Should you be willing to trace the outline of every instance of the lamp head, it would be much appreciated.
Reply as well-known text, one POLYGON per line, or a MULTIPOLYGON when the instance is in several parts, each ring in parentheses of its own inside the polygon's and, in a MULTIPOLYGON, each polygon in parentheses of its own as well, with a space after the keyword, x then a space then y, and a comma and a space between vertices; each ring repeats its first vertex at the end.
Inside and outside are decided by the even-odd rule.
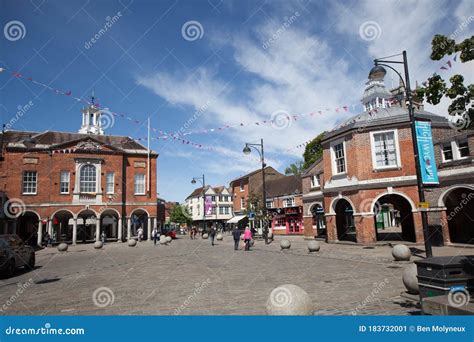
POLYGON ((196 180, 193 178, 191 182, 192 184, 196 184, 196 180))
POLYGON ((385 68, 384 67, 379 65, 376 65, 370 70, 369 75, 369 79, 374 80, 379 79, 383 79, 385 76, 387 72, 385 68))
POLYGON ((251 153, 251 150, 249 146, 247 145, 249 144, 246 144, 243 150, 243 153, 247 155, 251 153))

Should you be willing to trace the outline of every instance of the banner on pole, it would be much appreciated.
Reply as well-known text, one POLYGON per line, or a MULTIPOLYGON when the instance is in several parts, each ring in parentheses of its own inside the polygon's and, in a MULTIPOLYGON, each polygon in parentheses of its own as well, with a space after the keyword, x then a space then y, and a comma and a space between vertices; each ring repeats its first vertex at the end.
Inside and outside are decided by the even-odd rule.
POLYGON ((419 159, 419 165, 421 173, 422 183, 426 185, 438 185, 439 183, 436 164, 432 135, 431 126, 431 122, 427 121, 419 121, 415 121, 416 137, 416 142, 418 147, 419 159))

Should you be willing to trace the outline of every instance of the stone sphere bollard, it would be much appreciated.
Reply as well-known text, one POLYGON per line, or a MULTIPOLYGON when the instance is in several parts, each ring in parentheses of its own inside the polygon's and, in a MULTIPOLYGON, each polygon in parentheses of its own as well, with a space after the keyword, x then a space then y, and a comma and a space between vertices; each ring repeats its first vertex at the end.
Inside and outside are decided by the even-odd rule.
POLYGON ((135 247, 137 245, 137 241, 135 239, 132 239, 128 240, 128 246, 133 247, 135 247))
POLYGON ((64 243, 60 243, 57 248, 59 250, 57 251, 64 252, 68 250, 68 244, 64 243))
POLYGON ((202 234, 202 239, 207 239, 208 238, 208 234, 207 233, 203 233, 205 234, 202 234))
POLYGON ((396 261, 409 261, 411 257, 411 252, 409 248, 406 245, 400 244, 396 245, 395 245, 392 250, 392 255, 396 261))
POLYGON ((320 243, 317 241, 309 241, 308 244, 308 250, 310 253, 313 252, 318 252, 320 249, 320 243))
POLYGON ((288 240, 284 240, 280 241, 280 246, 282 250, 290 249, 291 246, 291 242, 288 240))
POLYGON ((166 236, 166 243, 168 243, 172 242, 172 238, 170 236, 166 236))
POLYGON ((274 289, 271 293, 267 301, 266 307, 268 315, 312 315, 314 310, 312 301, 309 295, 304 290, 297 286, 292 284, 285 284, 274 289))
POLYGON ((220 232, 218 235, 217 233, 216 239, 220 241, 223 240, 223 236, 220 232))
POLYGON ((410 264, 404 269, 402 277, 403 282, 406 288, 408 293, 416 295, 419 294, 419 288, 417 276, 417 266, 414 264, 410 264))
POLYGON ((104 246, 103 245, 102 241, 96 241, 94 244, 94 248, 96 249, 100 249, 104 246))
POLYGON ((167 242, 166 236, 162 235, 161 237, 160 235, 160 244, 164 245, 168 243, 167 242))

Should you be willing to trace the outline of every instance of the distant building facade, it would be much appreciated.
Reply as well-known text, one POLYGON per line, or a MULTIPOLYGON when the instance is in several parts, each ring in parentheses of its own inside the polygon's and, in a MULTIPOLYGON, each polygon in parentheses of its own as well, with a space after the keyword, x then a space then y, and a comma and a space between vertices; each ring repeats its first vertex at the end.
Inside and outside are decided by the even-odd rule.
POLYGON ((107 239, 122 241, 136 236, 139 228, 143 229, 145 238, 150 236, 151 229, 157 225, 156 166, 158 154, 128 137, 105 135, 101 126, 101 110, 92 105, 83 110, 81 132, 74 133, 47 131, 42 133, 21 131, 6 131, 0 137, 2 154, 0 165, 0 187, 8 198, 6 208, 10 215, 19 217, 0 228, 3 233, 16 233, 31 243, 41 243, 47 233, 54 242, 76 243, 98 240, 104 231, 107 239))
POLYGON ((193 221, 193 224, 200 227, 204 221, 207 228, 213 225, 220 227, 223 227, 233 216, 233 203, 231 190, 223 186, 218 186, 214 187, 210 186, 206 186, 205 188, 201 187, 194 190, 185 200, 185 206, 193 221), (204 211, 206 207, 208 211, 204 211))

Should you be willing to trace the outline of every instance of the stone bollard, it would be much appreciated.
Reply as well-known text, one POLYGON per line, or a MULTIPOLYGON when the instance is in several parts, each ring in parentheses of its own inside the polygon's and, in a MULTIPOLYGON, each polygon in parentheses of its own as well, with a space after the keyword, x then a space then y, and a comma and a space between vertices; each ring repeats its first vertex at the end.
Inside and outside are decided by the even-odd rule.
POLYGON ((162 245, 166 245, 167 243, 167 241, 166 236, 162 235, 161 237, 160 235, 160 244, 162 245))
POLYGON ((280 246, 282 250, 290 249, 291 246, 291 242, 288 240, 284 240, 280 241, 280 246))
POLYGON ((128 246, 133 247, 135 247, 137 245, 137 241, 135 239, 132 239, 128 240, 128 246))
POLYGON ((274 289, 271 293, 267 301, 266 307, 268 315, 313 315, 314 308, 310 296, 301 288, 292 284, 285 284, 274 289))
POLYGON ((57 251, 64 252, 68 250, 68 244, 64 243, 60 243, 57 248, 59 250, 57 251))
POLYGON ((220 232, 218 235, 217 233, 216 239, 220 241, 224 240, 223 239, 223 236, 220 232))
POLYGON ((417 266, 414 264, 410 264, 404 269, 402 277, 402 280, 406 288, 408 293, 416 295, 419 294, 419 288, 417 276, 417 266))
POLYGON ((202 239, 208 239, 208 234, 206 233, 204 234, 202 234, 202 239))
POLYGON ((320 243, 317 241, 309 241, 308 244, 308 250, 310 253, 313 252, 318 252, 320 249, 320 243))
POLYGON ((166 236, 166 243, 171 243, 172 242, 172 238, 170 236, 166 236))
POLYGON ((102 241, 96 241, 94 244, 94 248, 96 249, 100 249, 104 246, 103 245, 102 241))
POLYGON ((392 255, 396 261, 409 261, 411 257, 411 252, 409 248, 405 245, 401 244, 398 244, 394 246, 392 250, 392 255))

